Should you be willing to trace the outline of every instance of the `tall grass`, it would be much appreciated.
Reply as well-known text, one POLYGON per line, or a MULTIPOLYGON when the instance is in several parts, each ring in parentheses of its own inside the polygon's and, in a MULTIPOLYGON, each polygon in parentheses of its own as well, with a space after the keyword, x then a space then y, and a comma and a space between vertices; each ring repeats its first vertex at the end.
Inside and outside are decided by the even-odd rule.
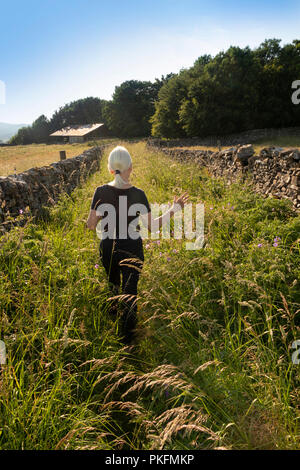
POLYGON ((299 337, 299 240, 300 218, 291 209, 290 201, 263 198, 252 192, 247 182, 228 185, 224 180, 211 178, 207 171, 191 163, 181 164, 158 152, 148 150, 143 143, 126 144, 134 160, 133 184, 144 189, 150 202, 166 202, 185 189, 189 192, 191 201, 205 203, 205 246, 199 251, 185 251, 185 240, 163 239, 145 242, 145 263, 140 281, 138 341, 134 347, 124 347, 117 336, 118 322, 109 317, 108 310, 110 294, 103 269, 99 262, 97 236, 84 227, 94 189, 108 180, 106 165, 107 149, 100 170, 69 196, 65 194, 44 220, 14 229, 0 240, 0 259, 2 274, 0 286, 0 338, 6 342, 9 360, 0 373, 0 449, 294 449, 299 447, 298 411, 299 397, 299 366, 291 362, 291 343, 299 337))

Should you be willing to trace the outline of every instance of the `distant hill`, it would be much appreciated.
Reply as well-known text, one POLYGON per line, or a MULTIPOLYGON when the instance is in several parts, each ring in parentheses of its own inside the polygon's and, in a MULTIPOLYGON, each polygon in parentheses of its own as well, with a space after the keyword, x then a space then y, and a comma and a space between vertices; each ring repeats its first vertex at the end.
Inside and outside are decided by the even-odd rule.
POLYGON ((27 124, 17 124, 1 123, 0 121, 0 141, 5 142, 9 140, 13 135, 15 135, 20 128, 29 125, 27 124))

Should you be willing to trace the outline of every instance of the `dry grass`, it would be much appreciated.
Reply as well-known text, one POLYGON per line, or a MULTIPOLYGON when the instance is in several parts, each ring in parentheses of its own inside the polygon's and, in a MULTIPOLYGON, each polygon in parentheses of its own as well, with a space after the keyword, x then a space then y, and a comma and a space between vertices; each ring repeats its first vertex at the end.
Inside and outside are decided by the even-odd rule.
MULTIPOLYGON (((286 148, 296 148, 300 149, 300 137, 290 136, 292 137, 276 137, 272 139, 262 139, 253 144, 254 149, 256 154, 258 154, 262 148, 276 146, 286 148)), ((177 147, 173 147, 183 150, 210 150, 214 152, 219 150, 217 146, 213 146, 195 145, 196 146, 177 147)), ((233 147, 232 145, 221 146, 222 150, 233 147)))
MULTIPOLYGON (((210 150, 214 152, 218 151, 218 147, 216 146, 194 145, 196 146, 189 146, 171 147, 172 149, 174 148, 182 150, 191 150, 189 149, 196 150, 210 150)), ((222 147, 222 149, 229 148, 231 147, 229 146, 224 146, 226 147, 222 147)))
POLYGON ((0 147, 0 176, 7 176, 15 173, 20 173, 34 167, 41 167, 59 161, 59 152, 65 149, 67 158, 71 158, 80 154, 91 146, 102 144, 110 141, 107 139, 105 140, 73 144, 52 144, 54 145, 41 144, 23 145, 8 147, 0 147))

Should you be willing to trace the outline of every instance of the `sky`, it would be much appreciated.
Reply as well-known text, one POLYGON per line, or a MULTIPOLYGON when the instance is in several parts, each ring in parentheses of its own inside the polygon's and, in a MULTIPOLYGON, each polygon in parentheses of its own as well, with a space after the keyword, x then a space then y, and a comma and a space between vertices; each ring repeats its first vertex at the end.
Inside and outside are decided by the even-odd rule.
POLYGON ((153 80, 171 72, 178 73, 180 69, 190 67, 198 57, 204 54, 214 55, 232 46, 257 48, 265 39, 275 38, 282 39, 282 45, 300 38, 300 2, 295 0, 238 0, 105 0, 0 0, 0 122, 29 124, 43 113, 50 118, 54 111, 68 102, 89 96, 111 99, 116 86, 127 80, 153 80))

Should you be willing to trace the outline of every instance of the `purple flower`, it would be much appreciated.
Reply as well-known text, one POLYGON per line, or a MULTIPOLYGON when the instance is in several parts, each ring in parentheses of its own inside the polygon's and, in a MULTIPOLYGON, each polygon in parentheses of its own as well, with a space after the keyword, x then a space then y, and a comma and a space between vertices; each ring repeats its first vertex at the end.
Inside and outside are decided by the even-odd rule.
POLYGON ((19 211, 20 214, 23 214, 23 210, 21 208, 19 211))
POLYGON ((171 261, 171 257, 167 257, 167 260, 168 262, 171 261))
POLYGON ((274 240, 274 242, 277 242, 281 240, 281 238, 279 237, 275 237, 274 240))
POLYGON ((95 264, 95 269, 98 269, 99 267, 99 265, 97 264, 95 264))
POLYGON ((160 251, 159 256, 162 256, 162 252, 161 253, 160 251))
POLYGON ((257 245, 260 249, 262 247, 262 243, 260 243, 257 245))
POLYGON ((159 240, 155 243, 158 245, 160 245, 160 240, 159 240))
POLYGON ((210 210, 213 210, 213 207, 210 207, 210 210))
POLYGON ((272 244, 274 245, 272 246, 277 247, 278 245, 278 243, 276 242, 272 244))
POLYGON ((178 253, 178 250, 177 249, 173 249, 173 250, 174 253, 178 253))
POLYGON ((147 249, 151 248, 150 247, 150 244, 146 244, 145 247, 147 249))

